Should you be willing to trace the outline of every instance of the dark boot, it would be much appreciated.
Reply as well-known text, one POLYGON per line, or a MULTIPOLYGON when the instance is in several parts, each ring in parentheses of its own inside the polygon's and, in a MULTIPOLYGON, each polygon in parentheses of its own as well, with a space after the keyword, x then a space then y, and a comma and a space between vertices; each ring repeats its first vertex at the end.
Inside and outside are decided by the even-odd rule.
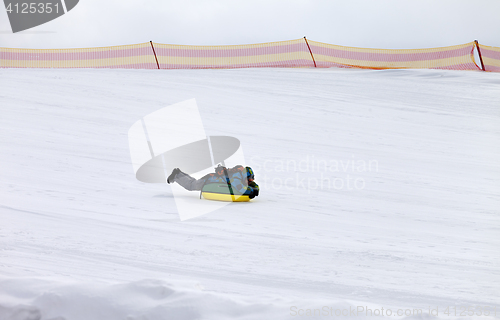
POLYGON ((175 182, 175 176, 180 172, 182 171, 178 168, 174 168, 171 174, 167 179, 167 183, 169 184, 173 182, 175 182))

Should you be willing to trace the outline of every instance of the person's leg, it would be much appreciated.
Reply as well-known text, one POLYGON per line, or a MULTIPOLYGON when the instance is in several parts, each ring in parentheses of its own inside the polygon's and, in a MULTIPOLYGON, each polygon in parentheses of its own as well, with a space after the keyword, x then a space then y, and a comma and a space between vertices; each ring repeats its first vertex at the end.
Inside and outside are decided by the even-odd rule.
POLYGON ((174 181, 176 182, 187 190, 192 191, 201 190, 205 182, 204 178, 198 180, 181 171, 175 175, 175 177, 174 181))

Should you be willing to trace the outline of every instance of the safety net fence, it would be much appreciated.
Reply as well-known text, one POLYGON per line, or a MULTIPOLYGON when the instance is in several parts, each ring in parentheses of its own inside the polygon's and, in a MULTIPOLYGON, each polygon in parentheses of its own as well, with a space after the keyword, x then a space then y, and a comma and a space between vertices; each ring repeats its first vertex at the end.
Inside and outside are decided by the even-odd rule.
MULTIPOLYGON (((125 68, 148 69, 197 69, 278 67, 314 67, 327 68, 331 67, 379 69, 405 69, 412 68, 463 70, 480 70, 474 59, 475 42, 446 47, 422 49, 375 49, 340 46, 323 43, 302 38, 294 40, 244 45, 201 46, 162 44, 153 42, 120 46, 73 49, 28 49, 0 48, 0 67, 5 68, 125 68)), ((486 71, 500 71, 500 48, 480 46, 486 71)))
POLYGON ((480 50, 482 58, 482 61, 484 65, 485 71, 498 72, 500 72, 500 47, 494 47, 490 46, 480 45, 480 50))
POLYGON ((24 49, 0 48, 0 67, 7 68, 114 68, 157 69, 157 65, 152 50, 151 43, 145 43, 129 45, 106 47, 86 48, 64 49, 24 49))
POLYGON ((474 42, 460 45, 446 47, 423 49, 373 49, 349 47, 333 45, 314 41, 308 41, 315 60, 318 67, 347 67, 377 69, 439 69, 462 70, 477 70, 479 69, 474 60, 474 42))
POLYGON ((263 67, 314 67, 313 62, 304 38, 295 40, 245 45, 215 46, 198 46, 176 45, 153 43, 158 59, 160 69, 189 69, 212 68, 240 68, 263 67))

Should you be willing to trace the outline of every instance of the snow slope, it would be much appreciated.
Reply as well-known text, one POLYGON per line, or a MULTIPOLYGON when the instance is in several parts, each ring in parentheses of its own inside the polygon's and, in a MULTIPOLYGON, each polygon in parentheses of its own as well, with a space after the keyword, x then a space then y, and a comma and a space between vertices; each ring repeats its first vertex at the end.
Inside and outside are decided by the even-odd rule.
MULTIPOLYGON (((500 74, 431 70, 250 69, 232 70, 42 70, 0 69, 0 319, 263 319, 326 318, 306 315, 307 310, 328 306, 341 310, 358 307, 420 309, 438 308, 440 318, 461 318, 442 314, 446 307, 497 307, 500 318, 500 139, 500 74), (134 178, 128 146, 127 130, 136 120, 162 107, 196 97, 207 134, 237 136, 261 187, 261 195, 250 203, 237 203, 192 220, 180 222, 169 185, 141 183, 134 178)), ((362 312, 353 318, 373 318, 362 312)), ((476 313, 469 318, 489 318, 476 313)))

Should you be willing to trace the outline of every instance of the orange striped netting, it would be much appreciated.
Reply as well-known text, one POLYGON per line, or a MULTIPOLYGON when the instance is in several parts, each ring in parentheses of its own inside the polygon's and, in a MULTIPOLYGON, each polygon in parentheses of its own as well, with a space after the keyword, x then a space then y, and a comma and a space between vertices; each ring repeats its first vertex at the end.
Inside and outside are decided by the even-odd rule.
POLYGON ((480 46, 480 50, 482 57, 482 61, 484 65, 485 71, 498 72, 500 72, 500 47, 498 47, 486 46, 481 44, 480 46))
MULTIPOLYGON (((387 69, 417 68, 463 70, 478 70, 473 54, 474 42, 455 46, 424 49, 372 49, 340 46, 302 39, 257 44, 217 46, 197 46, 148 43, 109 47, 70 49, 24 49, 0 48, 0 67, 7 68, 105 68, 176 69, 228 68, 273 67, 330 67, 353 68, 387 69)), ((485 63, 491 71, 499 71, 500 48, 481 46, 485 63)))
POLYGON ((22 49, 0 48, 0 67, 17 68, 126 68, 149 69, 157 68, 156 62, 153 54, 151 45, 148 41, 147 43, 129 45, 106 47, 69 49, 22 49))
POLYGON ((348 47, 334 45, 313 41, 308 41, 318 67, 328 67, 382 69, 406 69, 410 68, 415 69, 440 69, 463 70, 477 70, 479 69, 474 60, 473 54, 474 46, 474 42, 461 45, 446 47, 423 49, 375 49, 348 47))
POLYGON ((313 67, 312 57, 303 38, 295 40, 245 45, 209 46, 174 45, 154 43, 155 50, 161 69, 190 69, 213 68, 238 68, 261 67, 313 67))

